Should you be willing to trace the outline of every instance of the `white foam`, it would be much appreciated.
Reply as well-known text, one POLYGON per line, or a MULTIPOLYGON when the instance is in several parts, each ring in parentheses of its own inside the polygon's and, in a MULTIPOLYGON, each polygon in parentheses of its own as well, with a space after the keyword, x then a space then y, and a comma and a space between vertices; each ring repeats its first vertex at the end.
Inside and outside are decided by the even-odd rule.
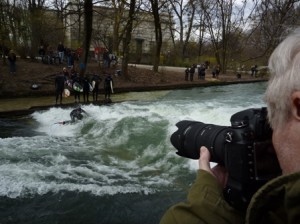
POLYGON ((89 192, 98 195, 140 192, 147 194, 152 193, 167 186, 173 186, 178 175, 184 175, 189 172, 194 172, 198 167, 198 161, 179 157, 170 142, 170 135, 177 130, 176 123, 181 120, 194 120, 219 125, 230 125, 230 118, 232 114, 250 107, 262 107, 263 103, 258 94, 251 93, 250 95, 244 90, 243 94, 233 96, 229 87, 212 88, 176 91, 168 91, 158 95, 159 100, 126 102, 105 106, 84 105, 83 109, 89 114, 83 120, 71 125, 64 125, 54 124, 60 121, 69 120, 72 108, 52 108, 46 111, 36 112, 32 115, 33 120, 38 124, 36 130, 42 134, 38 136, 22 138, 18 137, 0 139, 1 172, 0 181, 0 196, 16 197, 33 194, 44 194, 48 192, 71 191, 89 192))

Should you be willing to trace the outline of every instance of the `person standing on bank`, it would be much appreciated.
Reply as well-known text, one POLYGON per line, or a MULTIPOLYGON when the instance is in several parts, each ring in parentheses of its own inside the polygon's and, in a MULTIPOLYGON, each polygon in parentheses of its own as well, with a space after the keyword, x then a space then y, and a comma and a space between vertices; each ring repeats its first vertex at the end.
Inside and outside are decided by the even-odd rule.
POLYGON ((104 80, 104 85, 105 97, 105 101, 107 102, 111 102, 110 96, 112 92, 112 88, 111 88, 113 84, 113 80, 111 75, 109 74, 107 74, 104 80))
POLYGON ((193 81, 194 74, 195 72, 196 65, 194 64, 190 67, 189 71, 190 75, 190 81, 193 81))
MULTIPOLYGON (((71 75, 72 85, 73 87, 74 83, 76 83, 80 84, 80 78, 78 72, 76 72, 73 68, 71 71, 71 75)), ((74 89, 74 99, 75 103, 79 103, 80 101, 80 91, 75 91, 74 89)))
POLYGON ((55 83, 56 97, 56 106, 58 102, 58 98, 61 105, 62 103, 62 97, 64 89, 64 87, 66 79, 64 75, 62 74, 58 74, 55 79, 55 83))
POLYGON ((64 56, 65 48, 63 44, 61 43, 63 42, 60 42, 57 47, 58 55, 60 59, 60 63, 63 63, 64 61, 64 56))
POLYGON ((188 81, 189 75, 189 67, 187 66, 185 70, 185 81, 188 81))
POLYGON ((86 75, 82 78, 83 90, 83 101, 88 103, 89 102, 89 98, 90 84, 89 79, 87 75, 86 75))
POLYGON ((279 44, 270 57, 268 66, 270 70, 271 75, 264 98, 267 105, 269 122, 273 130, 272 135, 272 142, 282 171, 282 175, 270 181, 260 188, 253 196, 246 212, 239 212, 228 204, 225 200, 222 192, 223 188, 226 184, 226 177, 228 174, 224 167, 218 165, 212 169, 210 166, 210 152, 206 147, 202 146, 200 150, 199 167, 198 176, 196 181, 189 192, 188 201, 176 205, 169 209, 164 215, 161 220, 160 224, 195 223, 216 223, 220 224, 227 223, 239 223, 256 224, 277 223, 290 224, 299 223, 300 217, 300 135, 300 34, 300 28, 298 28, 279 44))
POLYGON ((205 80, 205 76, 206 74, 205 69, 206 71, 206 66, 203 62, 203 64, 201 64, 200 69, 200 78, 201 80, 205 80))
POLYGON ((251 67, 251 76, 254 77, 252 76, 256 77, 257 73, 257 65, 255 65, 251 67))
POLYGON ((216 75, 215 73, 217 80, 219 78, 220 70, 220 65, 218 65, 220 64, 216 65, 215 69, 216 75))
POLYGON ((98 99, 99 89, 99 85, 102 80, 99 76, 94 74, 92 78, 93 91, 92 92, 93 96, 93 100, 95 103, 98 99))
POLYGON ((69 73, 66 67, 63 67, 63 68, 62 72, 65 77, 66 80, 69 79, 70 74, 69 73))
POLYGON ((14 51, 12 50, 10 50, 8 55, 8 59, 10 67, 10 74, 16 74, 16 55, 14 51))

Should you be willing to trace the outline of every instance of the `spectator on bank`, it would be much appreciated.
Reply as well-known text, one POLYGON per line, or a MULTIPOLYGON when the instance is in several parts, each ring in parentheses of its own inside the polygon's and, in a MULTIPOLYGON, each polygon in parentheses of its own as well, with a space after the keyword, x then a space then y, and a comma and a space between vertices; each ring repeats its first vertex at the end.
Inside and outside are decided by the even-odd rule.
POLYGON ((16 74, 16 55, 14 51, 12 50, 10 50, 8 55, 8 59, 10 68, 10 74, 16 74))
POLYGON ((45 55, 46 53, 45 49, 43 45, 42 44, 39 48, 39 51, 38 52, 41 59, 41 62, 44 62, 45 55))
POLYGON ((98 99, 99 89, 99 85, 102 80, 98 75, 94 74, 92 78, 92 82, 93 90, 92 92, 93 96, 93 100, 95 103, 98 99))
POLYGON ((63 68, 62 72, 66 80, 70 78, 70 75, 66 67, 63 67, 63 68))
POLYGON ((220 66, 218 63, 215 67, 216 76, 217 80, 219 78, 220 70, 220 66))
POLYGON ((107 49, 106 48, 103 54, 103 58, 104 68, 109 68, 110 66, 111 61, 110 60, 109 53, 107 49))
POLYGON ((219 76, 220 70, 219 65, 215 65, 212 70, 212 77, 214 78, 218 78, 219 76))
POLYGON ((48 64, 53 64, 53 59, 54 51, 52 46, 50 46, 52 45, 48 46, 46 53, 47 61, 48 64))
POLYGON ((189 71, 190 77, 190 81, 193 81, 193 79, 195 71, 196 65, 194 64, 190 67, 189 71))
POLYGON ((65 48, 63 44, 61 43, 63 42, 60 42, 57 47, 58 57, 60 58, 60 62, 63 63, 64 61, 64 56, 65 48))
POLYGON ((67 61, 67 67, 72 69, 73 67, 74 69, 75 54, 76 53, 72 50, 68 48, 66 51, 67 61))
POLYGON ((185 81, 188 81, 189 75, 189 71, 190 73, 188 65, 185 70, 185 81))
POLYGON ((113 80, 111 75, 110 74, 106 74, 106 76, 104 80, 104 86, 105 98, 105 102, 111 102, 110 96, 112 92, 112 88, 111 88, 113 85, 113 80))
POLYGON ((57 75, 55 79, 55 83, 56 99, 56 105, 58 102, 58 98, 61 105, 62 103, 62 97, 64 89, 65 81, 66 81, 65 76, 61 73, 57 75))
POLYGON ((201 79, 201 68, 202 70, 201 66, 203 65, 199 64, 201 65, 198 64, 197 66, 198 80, 201 79))
POLYGON ((111 53, 110 55, 109 53, 110 63, 114 68, 118 63, 118 60, 117 56, 113 53, 111 53))
POLYGON ((258 69, 257 71, 257 67, 259 66, 255 65, 251 67, 251 76, 254 77, 252 76, 256 77, 257 75, 258 69))
POLYGON ((200 80, 205 80, 205 75, 206 75, 205 71, 206 69, 206 65, 205 64, 201 64, 199 68, 199 76, 200 80))
POLYGON ((216 69, 215 66, 212 70, 212 78, 216 78, 216 69))
MULTIPOLYGON (((75 82, 76 83, 80 84, 80 78, 78 72, 77 72, 73 69, 72 68, 71 72, 72 88, 75 82)), ((74 97, 75 103, 79 103, 80 101, 80 91, 74 90, 74 97)))
POLYGON ((83 92, 83 101, 85 102, 89 102, 89 97, 90 85, 90 81, 88 77, 88 75, 86 75, 82 78, 83 92))

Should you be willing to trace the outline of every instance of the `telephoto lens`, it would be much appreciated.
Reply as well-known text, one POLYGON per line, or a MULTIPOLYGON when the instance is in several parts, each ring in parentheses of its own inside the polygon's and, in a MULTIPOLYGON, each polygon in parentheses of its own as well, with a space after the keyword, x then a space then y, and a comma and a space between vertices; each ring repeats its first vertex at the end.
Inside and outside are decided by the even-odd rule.
POLYGON ((184 120, 177 123, 178 130, 171 135, 171 142, 174 147, 179 151, 175 152, 180 156, 192 159, 199 159, 200 155, 200 146, 206 146, 211 154, 211 161, 221 164, 224 164, 224 154, 225 156, 224 148, 226 140, 226 133, 228 133, 229 128, 225 126, 221 126, 210 124, 205 124, 201 122, 184 120))

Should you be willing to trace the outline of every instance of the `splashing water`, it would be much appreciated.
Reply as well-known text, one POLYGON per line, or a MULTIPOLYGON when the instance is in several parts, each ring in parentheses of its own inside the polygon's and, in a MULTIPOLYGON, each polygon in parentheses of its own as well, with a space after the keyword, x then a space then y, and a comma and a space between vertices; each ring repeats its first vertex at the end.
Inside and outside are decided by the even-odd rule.
POLYGON ((75 124, 63 125, 55 124, 60 121, 70 120, 70 111, 74 108, 53 108, 35 113, 28 117, 24 117, 18 120, 1 120, 4 129, 11 130, 12 135, 0 138, 0 196, 11 199, 40 197, 49 194, 61 194, 61 192, 76 192, 89 195, 89 197, 115 197, 120 194, 127 195, 133 194, 150 195, 160 194, 167 191, 185 191, 193 181, 197 165, 197 161, 179 157, 175 154, 175 150, 169 140, 172 133, 177 129, 175 124, 179 121, 184 119, 229 126, 231 115, 246 108, 263 107, 262 94, 265 89, 265 83, 230 85, 185 90, 163 91, 144 94, 146 98, 135 101, 120 103, 107 106, 84 105, 82 108, 89 114, 75 124))

